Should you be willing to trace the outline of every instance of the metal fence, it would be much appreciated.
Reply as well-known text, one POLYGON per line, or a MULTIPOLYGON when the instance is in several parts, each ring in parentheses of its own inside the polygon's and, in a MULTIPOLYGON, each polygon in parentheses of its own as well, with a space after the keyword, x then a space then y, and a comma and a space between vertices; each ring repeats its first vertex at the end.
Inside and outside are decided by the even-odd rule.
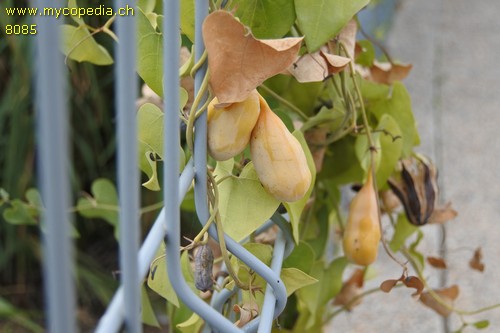
MULTIPOLYGON (((124 328, 128 332, 141 332, 140 305, 140 282, 146 276, 158 246, 165 241, 169 279, 181 301, 206 321, 204 332, 271 332, 273 320, 284 310, 287 297, 286 290, 280 278, 281 265, 285 256, 291 252, 293 245, 288 222, 277 213, 261 230, 275 223, 280 226, 270 267, 266 266, 238 243, 226 236, 227 249, 268 282, 261 315, 239 329, 221 314, 223 303, 236 292, 225 289, 214 294, 209 305, 190 290, 181 273, 179 249, 180 245, 180 218, 179 205, 194 179, 196 210, 200 221, 206 222, 210 216, 207 201, 206 148, 206 113, 199 117, 195 124, 196 131, 193 157, 186 165, 180 176, 178 172, 180 135, 178 66, 179 54, 177 49, 167 45, 179 45, 179 0, 165 0, 163 5, 164 17, 164 80, 165 119, 164 128, 164 172, 164 206, 143 243, 139 245, 139 174, 137 156, 135 102, 137 95, 135 20, 133 16, 116 19, 116 28, 119 41, 116 51, 116 98, 118 166, 118 187, 120 207, 120 260, 121 284, 97 326, 96 332, 103 333, 117 332, 124 328)), ((58 20, 45 16, 39 16, 36 22, 40 30, 37 39, 37 80, 36 91, 38 147, 39 151, 39 175, 41 191, 46 208, 43 218, 45 291, 48 317, 48 331, 56 333, 70 333, 76 331, 75 315, 76 311, 73 275, 73 255, 70 231, 72 217, 68 212, 70 201, 68 166, 68 114, 65 101, 66 89, 64 59, 58 48, 58 20)), ((195 41, 195 61, 201 58, 204 48, 200 27, 208 11, 208 0, 196 0, 195 41)), ((40 0, 34 2, 40 7, 65 6, 62 0, 40 0)), ((203 67, 195 76, 195 94, 200 86, 207 67, 203 67)), ((115 0, 116 8, 136 5, 129 0, 115 0)), ((217 240, 217 231, 213 225, 209 229, 210 236, 217 240)))

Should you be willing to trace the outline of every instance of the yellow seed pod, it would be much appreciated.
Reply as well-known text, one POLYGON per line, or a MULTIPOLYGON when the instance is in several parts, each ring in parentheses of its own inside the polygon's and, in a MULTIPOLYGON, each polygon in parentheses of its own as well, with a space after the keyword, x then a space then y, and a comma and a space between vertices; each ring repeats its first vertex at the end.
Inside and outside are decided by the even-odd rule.
POLYGON ((255 89, 244 102, 233 103, 225 107, 216 107, 218 101, 216 97, 208 104, 207 125, 207 130, 208 152, 215 160, 223 161, 231 158, 241 153, 249 142, 252 131, 257 121, 260 111, 259 95, 255 89))
POLYGON ((285 125, 277 115, 273 113, 264 99, 260 96, 260 107, 261 111, 256 125, 252 133, 250 144, 251 154, 255 169, 260 180, 265 189, 277 199, 281 201, 291 202, 296 201, 302 198, 310 187, 312 178, 307 162, 305 154, 299 142, 288 130, 285 125))
POLYGON ((372 177, 370 172, 365 183, 359 192, 355 195, 350 204, 348 216, 348 221, 344 231, 343 242, 344 253, 349 260, 360 265, 368 265, 374 262, 377 256, 379 242, 381 238, 378 213, 378 209, 375 191, 373 185, 372 177))

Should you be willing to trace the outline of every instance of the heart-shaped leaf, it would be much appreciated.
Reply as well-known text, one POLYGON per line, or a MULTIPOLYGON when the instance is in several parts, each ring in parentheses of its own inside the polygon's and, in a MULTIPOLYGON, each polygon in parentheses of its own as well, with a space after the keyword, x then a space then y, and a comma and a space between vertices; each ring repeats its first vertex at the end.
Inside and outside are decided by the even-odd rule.
POLYGON ((229 12, 219 10, 208 15, 203 25, 203 35, 207 51, 210 75, 210 86, 221 104, 241 102, 258 86, 265 80, 283 71, 293 63, 299 50, 302 38, 289 38, 266 40, 258 40, 229 12))

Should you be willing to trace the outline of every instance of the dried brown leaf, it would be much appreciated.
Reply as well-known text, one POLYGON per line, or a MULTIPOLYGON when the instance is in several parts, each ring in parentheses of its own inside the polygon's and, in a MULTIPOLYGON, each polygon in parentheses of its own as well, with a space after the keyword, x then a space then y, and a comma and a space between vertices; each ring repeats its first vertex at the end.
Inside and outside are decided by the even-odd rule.
POLYGON ((357 28, 357 23, 355 19, 351 19, 344 27, 338 36, 338 40, 343 44, 348 53, 350 58, 352 59, 355 55, 356 40, 357 28))
POLYGON ((418 277, 414 276, 409 276, 402 280, 403 284, 407 287, 416 289, 415 294, 414 292, 411 296, 417 300, 420 298, 424 288, 424 284, 423 283, 418 277))
POLYGON ((203 24, 203 36, 207 52, 210 75, 210 86, 221 104, 240 102, 244 100, 250 93, 254 89, 264 81, 288 68, 295 60, 303 38, 288 38, 269 40, 258 40, 229 12, 218 10, 208 15, 203 24))
POLYGON ((435 207, 435 208, 429 219, 429 223, 438 224, 442 224, 456 217, 458 214, 451 206, 451 202, 448 202, 445 206, 439 207, 435 207))
POLYGON ((360 304, 362 300, 361 298, 353 300, 361 294, 364 280, 364 270, 360 269, 356 269, 353 273, 349 280, 344 283, 341 290, 337 295, 334 300, 333 304, 336 305, 345 306, 349 310, 360 304))
POLYGON ((376 82, 386 84, 390 84, 396 81, 400 81, 407 77, 413 66, 410 64, 405 65, 401 64, 379 63, 375 63, 370 69, 371 79, 376 82))
POLYGON ((482 260, 483 256, 481 247, 478 247, 475 251, 473 256, 469 262, 469 266, 473 269, 483 272, 485 268, 484 262, 483 264, 482 260))
POLYGON ((257 304, 253 302, 254 303, 244 304, 241 308, 239 305, 235 304, 233 307, 233 311, 238 314, 240 314, 240 318, 234 323, 238 327, 242 327, 245 325, 258 315, 259 313, 257 304))
POLYGON ((380 284, 380 289, 385 292, 388 293, 394 288, 399 281, 402 281, 399 279, 397 280, 393 279, 389 279, 384 281, 383 281, 381 285, 380 284))
POLYGON ((442 269, 446 269, 447 267, 447 265, 444 259, 442 258, 429 256, 428 258, 427 256, 427 262, 432 266, 436 268, 442 269))
POLYGON ((429 307, 435 311, 442 316, 447 317, 452 311, 452 304, 454 300, 458 297, 459 293, 459 287, 456 285, 450 286, 452 287, 436 290, 433 291, 440 297, 440 301, 436 300, 436 299, 430 292, 426 292, 421 295, 420 301, 425 305, 429 307))
POLYGON ((323 51, 320 51, 322 56, 326 59, 328 67, 328 73, 331 74, 336 74, 342 71, 348 65, 351 60, 350 58, 345 57, 337 55, 327 53, 323 51))
POLYGON ((323 81, 328 75, 328 66, 326 60, 318 52, 311 54, 305 54, 297 58, 295 62, 288 68, 287 72, 294 76, 297 81, 302 83, 307 82, 316 82, 323 81))
POLYGON ((397 196, 396 196, 392 190, 385 190, 380 192, 380 197, 382 201, 383 205, 383 208, 382 206, 384 212, 390 213, 394 212, 397 208, 401 206, 401 202, 397 196))

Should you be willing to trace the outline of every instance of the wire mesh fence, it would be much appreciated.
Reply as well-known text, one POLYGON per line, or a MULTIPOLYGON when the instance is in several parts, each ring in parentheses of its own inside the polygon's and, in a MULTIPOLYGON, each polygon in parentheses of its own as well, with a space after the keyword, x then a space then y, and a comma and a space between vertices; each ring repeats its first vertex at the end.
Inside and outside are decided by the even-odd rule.
MULTIPOLYGON (((137 96, 135 16, 124 16, 116 21, 116 33, 120 41, 117 45, 115 77, 118 163, 118 183, 120 210, 120 286, 99 322, 95 332, 103 333, 118 332, 123 328, 128 332, 141 332, 140 282, 146 276, 157 249, 163 241, 166 245, 166 259, 168 263, 168 277, 180 300, 205 320, 204 332, 271 332, 273 320, 284 310, 287 297, 286 289, 279 276, 283 260, 292 250, 293 242, 289 225, 280 214, 275 214, 261 231, 276 223, 281 229, 276 239, 270 267, 260 261, 236 241, 224 234, 228 250, 266 280, 268 285, 261 314, 240 329, 221 314, 223 305, 238 289, 214 292, 210 305, 189 289, 181 271, 180 254, 180 220, 179 205, 194 180, 196 213, 201 221, 208 221, 210 215, 207 199, 207 175, 206 114, 201 115, 195 122, 196 131, 193 156, 179 176, 179 149, 180 131, 178 78, 179 58, 178 49, 169 46, 179 44, 179 1, 166 0, 163 5, 163 19, 164 71, 164 156, 169 156, 164 161, 164 206, 143 243, 139 245, 139 175, 137 156, 135 102, 137 96)), ((45 283, 49 332, 71 333, 76 331, 75 310, 75 287, 73 279, 74 260, 70 230, 72 218, 68 212, 70 199, 68 165, 68 121, 65 93, 66 89, 64 59, 58 48, 60 22, 48 16, 37 16, 39 35, 37 39, 37 126, 41 191, 46 207, 43 217, 44 235, 45 283)), ((200 59, 204 50, 201 25, 208 12, 208 1, 197 0, 195 23, 195 61, 200 59)), ((39 0, 36 5, 41 8, 65 5, 59 0, 39 0)), ((200 88, 207 67, 202 67, 195 75, 195 94, 200 88)), ((115 0, 116 8, 136 5, 129 1, 115 0)), ((211 237, 218 241, 217 228, 212 225, 208 230, 211 237)))

